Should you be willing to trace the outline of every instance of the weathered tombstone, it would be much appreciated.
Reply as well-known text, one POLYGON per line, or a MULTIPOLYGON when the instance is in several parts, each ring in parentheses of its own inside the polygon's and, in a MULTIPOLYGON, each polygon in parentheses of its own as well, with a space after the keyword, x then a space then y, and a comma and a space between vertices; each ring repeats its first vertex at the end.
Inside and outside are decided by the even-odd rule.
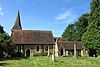
POLYGON ((59 49, 58 48, 58 44, 57 44, 60 38, 58 38, 55 43, 55 56, 58 57, 58 53, 59 49))
POLYGON ((100 58, 100 56, 96 57, 99 58, 100 58))
POLYGON ((53 64, 55 61, 55 52, 54 49, 51 57, 53 64))
POLYGON ((55 45, 55 56, 58 57, 58 45, 56 40, 55 45))
POLYGON ((83 50, 81 50, 81 56, 83 56, 83 50))
POLYGON ((74 44, 74 57, 76 57, 76 44, 74 44))
POLYGON ((49 45, 48 47, 48 56, 50 56, 49 45))
POLYGON ((66 51, 66 56, 68 56, 68 51, 66 51))

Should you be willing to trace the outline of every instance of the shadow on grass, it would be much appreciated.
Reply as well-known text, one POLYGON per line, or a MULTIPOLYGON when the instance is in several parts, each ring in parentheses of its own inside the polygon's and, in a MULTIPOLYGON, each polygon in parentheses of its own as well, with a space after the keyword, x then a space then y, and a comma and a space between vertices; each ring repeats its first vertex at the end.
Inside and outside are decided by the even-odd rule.
POLYGON ((64 63, 64 61, 62 60, 58 60, 60 61, 56 60, 55 62, 60 63, 64 63))
POLYGON ((65 62, 62 60, 54 60, 56 61, 52 64, 56 64, 55 65, 57 64, 61 64, 65 62))
POLYGON ((6 57, 4 58, 0 58, 0 61, 11 60, 19 60, 24 59, 28 59, 28 57, 12 57, 8 58, 10 57, 6 57))
POLYGON ((10 64, 8 63, 6 63, 2 61, 11 60, 19 60, 24 59, 28 59, 28 57, 15 57, 11 58, 10 56, 10 58, 6 57, 4 58, 0 58, 0 66, 5 66, 10 64))
POLYGON ((0 61, 0 66, 5 66, 9 64, 7 63, 1 63, 0 61))

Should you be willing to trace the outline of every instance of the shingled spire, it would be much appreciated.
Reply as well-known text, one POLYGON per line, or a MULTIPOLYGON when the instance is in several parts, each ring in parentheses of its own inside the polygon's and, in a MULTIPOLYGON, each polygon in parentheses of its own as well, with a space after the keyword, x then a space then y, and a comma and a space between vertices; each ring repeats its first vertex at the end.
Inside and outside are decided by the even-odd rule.
POLYGON ((22 30, 20 18, 20 15, 19 10, 16 17, 15 23, 12 29, 12 30, 16 29, 17 30, 22 30))

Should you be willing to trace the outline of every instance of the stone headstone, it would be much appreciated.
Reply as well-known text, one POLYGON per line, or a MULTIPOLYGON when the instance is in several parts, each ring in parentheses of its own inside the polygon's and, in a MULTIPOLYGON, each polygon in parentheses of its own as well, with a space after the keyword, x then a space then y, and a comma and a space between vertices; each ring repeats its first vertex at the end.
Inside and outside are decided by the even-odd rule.
POLYGON ((54 61, 55 63, 55 52, 54 50, 51 57, 53 63, 54 61))
POLYGON ((74 55, 76 58, 76 44, 74 44, 74 55))

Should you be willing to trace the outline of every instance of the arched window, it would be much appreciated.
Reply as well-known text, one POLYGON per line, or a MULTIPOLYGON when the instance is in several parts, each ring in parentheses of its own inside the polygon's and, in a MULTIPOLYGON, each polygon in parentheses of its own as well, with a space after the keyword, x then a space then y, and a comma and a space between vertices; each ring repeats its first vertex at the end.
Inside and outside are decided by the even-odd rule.
POLYGON ((30 57, 30 50, 28 48, 26 51, 26 57, 30 57))
POLYGON ((36 50, 39 51, 39 46, 37 46, 36 50))
POLYGON ((45 46, 45 51, 48 51, 48 46, 45 46))

